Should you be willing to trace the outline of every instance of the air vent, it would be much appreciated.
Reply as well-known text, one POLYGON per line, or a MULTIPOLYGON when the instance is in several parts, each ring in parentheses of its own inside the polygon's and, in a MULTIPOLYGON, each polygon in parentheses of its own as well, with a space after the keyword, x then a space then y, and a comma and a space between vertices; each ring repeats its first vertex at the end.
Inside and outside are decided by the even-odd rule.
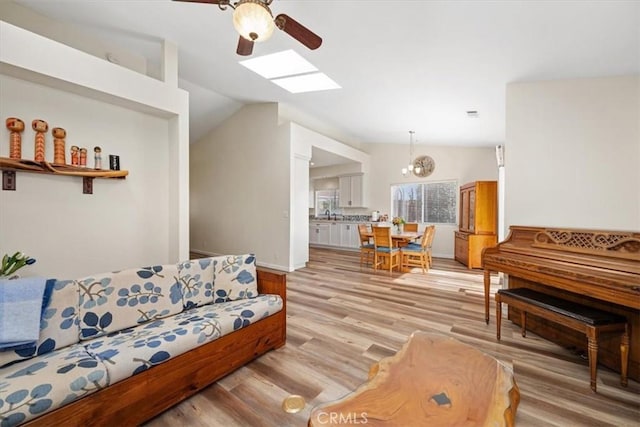
POLYGON ((470 118, 478 118, 479 116, 478 111, 474 110, 468 110, 470 111, 466 111, 467 117, 470 118))

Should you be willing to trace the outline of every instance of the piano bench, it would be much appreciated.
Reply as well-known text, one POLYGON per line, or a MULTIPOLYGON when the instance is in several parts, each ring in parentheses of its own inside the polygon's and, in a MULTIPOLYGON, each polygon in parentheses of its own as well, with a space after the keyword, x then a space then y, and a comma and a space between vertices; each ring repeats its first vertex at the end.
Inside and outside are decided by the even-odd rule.
POLYGON ((495 295, 496 306, 497 340, 500 340, 502 308, 501 306, 503 302, 521 311, 521 320, 522 336, 526 337, 526 314, 530 313, 570 328, 585 334, 588 340, 588 354, 590 374, 590 385, 592 390, 596 392, 596 383, 598 348, 598 338, 601 333, 619 333, 621 337, 620 351, 621 355, 621 384, 626 388, 629 350, 629 334, 630 326, 625 317, 539 292, 528 288, 514 288, 512 289, 499 289, 495 295))

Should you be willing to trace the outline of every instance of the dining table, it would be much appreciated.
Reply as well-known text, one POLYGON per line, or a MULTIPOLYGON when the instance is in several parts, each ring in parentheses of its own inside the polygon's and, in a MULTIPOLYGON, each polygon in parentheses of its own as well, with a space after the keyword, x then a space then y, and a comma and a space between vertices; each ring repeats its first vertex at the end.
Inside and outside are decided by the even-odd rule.
MULTIPOLYGON (((423 231, 414 232, 410 232, 404 231, 398 232, 397 230, 393 230, 391 236, 393 244, 397 247, 401 247, 406 245, 421 238, 424 233, 423 231)), ((373 231, 368 231, 362 234, 371 239, 373 238, 373 231)))

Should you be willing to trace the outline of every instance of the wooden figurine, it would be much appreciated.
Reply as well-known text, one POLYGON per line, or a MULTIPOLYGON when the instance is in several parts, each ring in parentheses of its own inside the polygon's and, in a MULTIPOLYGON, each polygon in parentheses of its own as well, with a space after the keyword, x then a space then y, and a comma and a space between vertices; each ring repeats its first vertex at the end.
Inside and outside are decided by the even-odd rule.
POLYGON ((58 127, 52 129, 52 134, 54 138, 54 164, 66 164, 65 151, 65 143, 66 133, 65 129, 58 127))
POLYGON ((45 133, 48 129, 48 123, 42 120, 37 119, 32 121, 32 127, 36 134, 35 139, 34 160, 37 162, 41 162, 45 161, 45 133))
POLYGON ((6 119, 6 126, 10 131, 10 142, 9 157, 12 159, 21 159, 21 133, 25 127, 24 122, 17 118, 11 117, 6 119))
POLYGON ((95 146, 94 149, 94 169, 98 169, 96 170, 102 169, 101 156, 101 149, 99 146, 95 146))
POLYGON ((81 167, 86 167, 87 157, 87 149, 85 148, 80 148, 80 152, 79 165, 81 167))
POLYGON ((70 147, 71 157, 71 165, 73 166, 77 166, 79 165, 80 153, 80 148, 74 145, 70 147))

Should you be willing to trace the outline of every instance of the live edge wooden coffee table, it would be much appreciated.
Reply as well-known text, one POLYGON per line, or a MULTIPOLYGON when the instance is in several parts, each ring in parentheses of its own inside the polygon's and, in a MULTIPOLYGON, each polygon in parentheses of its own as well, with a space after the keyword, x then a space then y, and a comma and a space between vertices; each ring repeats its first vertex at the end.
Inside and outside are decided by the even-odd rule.
POLYGON ((443 426, 513 426, 520 397, 511 369, 494 358, 453 338, 437 334, 414 332, 408 341, 396 355, 383 359, 371 367, 368 381, 352 393, 339 400, 314 408, 310 414, 309 427, 365 425, 369 426, 428 427, 443 426))

